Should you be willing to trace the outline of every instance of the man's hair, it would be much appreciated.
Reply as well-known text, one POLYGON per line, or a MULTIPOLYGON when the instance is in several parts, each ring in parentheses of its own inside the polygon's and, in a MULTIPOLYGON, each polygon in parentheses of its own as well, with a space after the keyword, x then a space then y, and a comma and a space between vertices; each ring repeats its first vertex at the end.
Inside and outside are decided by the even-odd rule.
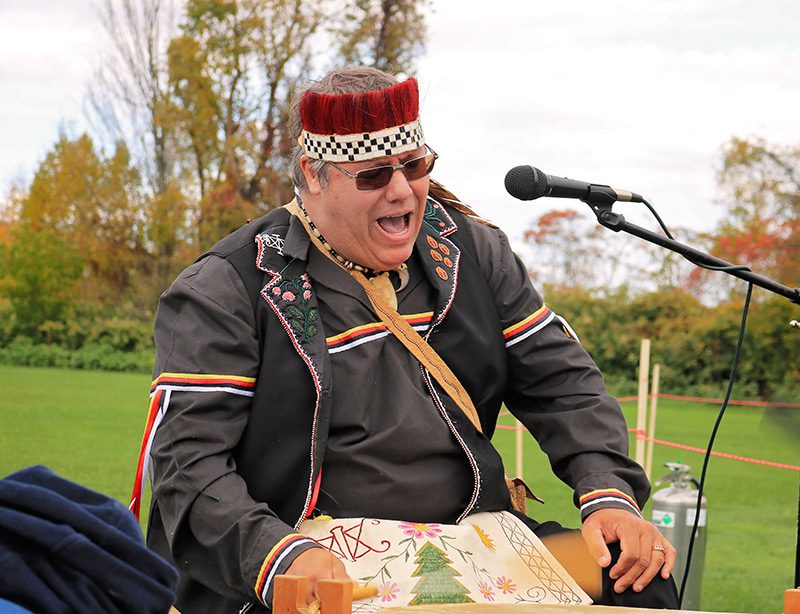
MULTIPOLYGON (((298 189, 304 190, 308 187, 300 165, 300 158, 304 152, 298 141, 303 129, 300 114, 300 101, 304 93, 308 91, 316 93, 333 95, 349 93, 362 93, 386 88, 396 84, 398 80, 394 76, 378 69, 367 67, 354 66, 334 69, 318 80, 311 82, 293 98, 289 112, 289 123, 290 135, 295 144, 291 161, 291 177, 294 184, 298 189)), ((321 160, 311 159, 310 164, 312 170, 317 176, 323 189, 327 187, 327 163, 321 160)))

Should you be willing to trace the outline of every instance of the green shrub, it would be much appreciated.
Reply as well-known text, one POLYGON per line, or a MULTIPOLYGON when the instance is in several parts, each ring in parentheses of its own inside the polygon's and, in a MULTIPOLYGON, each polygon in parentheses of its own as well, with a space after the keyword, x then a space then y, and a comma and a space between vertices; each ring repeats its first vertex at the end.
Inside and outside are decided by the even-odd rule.
POLYGON ((90 327, 87 342, 91 344, 105 345, 123 352, 131 352, 152 349, 152 323, 138 320, 112 317, 112 318, 97 321, 90 327))
POLYGON ((105 344, 89 344, 71 353, 68 366, 73 368, 110 371, 116 371, 149 373, 152 369, 154 356, 152 350, 121 351, 113 346, 105 344))
POLYGON ((125 352, 106 344, 88 344, 78 349, 72 350, 53 344, 36 344, 28 337, 20 336, 0 350, 0 364, 19 366, 74 368, 109 371, 121 371, 147 373, 151 372, 153 361, 153 350, 147 349, 125 352))

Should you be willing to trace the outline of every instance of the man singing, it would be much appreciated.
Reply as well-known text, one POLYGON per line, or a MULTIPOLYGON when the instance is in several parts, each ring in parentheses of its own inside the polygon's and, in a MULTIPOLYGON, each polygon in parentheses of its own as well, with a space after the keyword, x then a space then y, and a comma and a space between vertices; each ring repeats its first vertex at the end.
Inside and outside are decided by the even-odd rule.
MULTIPOLYGON (((627 428, 617 402, 605 390, 601 373, 562 320, 543 303, 503 232, 479 218, 429 177, 438 156, 425 140, 419 118, 417 84, 367 67, 332 70, 300 95, 292 110, 292 134, 297 140, 292 176, 298 198, 235 231, 184 271, 161 298, 155 325, 156 359, 150 425, 153 495, 147 543, 176 564, 182 574, 177 606, 184 614, 259 611, 270 606, 274 576, 285 573, 310 577, 310 602, 317 578, 348 577, 341 560, 298 531, 303 520, 319 514, 453 524, 477 512, 512 510, 501 459, 490 441, 502 403, 517 417, 547 453, 555 474, 573 488, 586 546, 603 571, 602 603, 666 608, 678 605, 671 577, 676 551, 640 513, 650 491, 644 471, 627 456, 627 428), (389 311, 420 334, 422 350, 432 350, 469 397, 461 399, 397 337, 382 315, 389 311), (464 405, 476 408, 474 422, 465 414, 464 405), (391 309, 377 309, 375 295, 391 309)), ((556 524, 523 518, 530 530, 542 536, 566 530, 556 524)), ((470 173, 480 173, 484 152, 477 142, 470 173)))

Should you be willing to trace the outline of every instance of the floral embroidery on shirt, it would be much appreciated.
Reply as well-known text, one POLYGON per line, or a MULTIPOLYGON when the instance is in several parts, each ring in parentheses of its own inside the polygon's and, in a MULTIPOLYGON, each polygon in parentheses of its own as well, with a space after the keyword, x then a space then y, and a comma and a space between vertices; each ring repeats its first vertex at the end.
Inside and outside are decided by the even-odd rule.
POLYGON ((271 290, 276 299, 284 302, 283 309, 288 316, 290 325, 294 333, 306 341, 310 341, 319 330, 317 323, 319 316, 318 307, 311 307, 312 288, 308 277, 305 273, 290 280, 286 280, 275 286, 271 290))
POLYGON ((438 233, 440 233, 446 229, 448 225, 443 215, 440 215, 443 211, 440 205, 431 199, 428 199, 426 203, 426 208, 424 214, 424 222, 431 228, 438 233))

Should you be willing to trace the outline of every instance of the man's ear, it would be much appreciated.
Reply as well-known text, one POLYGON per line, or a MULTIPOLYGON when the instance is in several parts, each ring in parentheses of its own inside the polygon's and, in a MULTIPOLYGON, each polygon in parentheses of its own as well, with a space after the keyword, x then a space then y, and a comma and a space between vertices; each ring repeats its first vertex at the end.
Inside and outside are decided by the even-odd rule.
POLYGON ((301 170, 305 177, 309 193, 313 195, 318 195, 323 191, 317 175, 311 166, 311 159, 306 155, 302 155, 299 161, 301 170))

